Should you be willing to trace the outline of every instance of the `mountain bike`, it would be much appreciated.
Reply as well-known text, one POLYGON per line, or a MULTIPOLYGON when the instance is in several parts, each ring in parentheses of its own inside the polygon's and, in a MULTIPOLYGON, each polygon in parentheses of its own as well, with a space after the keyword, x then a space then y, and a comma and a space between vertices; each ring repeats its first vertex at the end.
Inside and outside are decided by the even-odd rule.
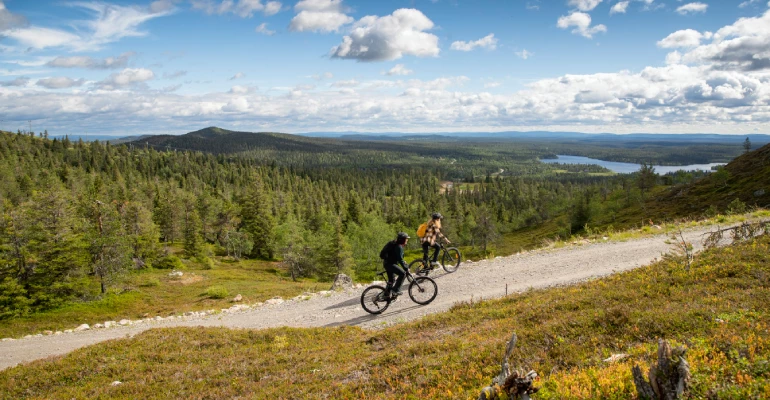
MULTIPOLYGON (((378 285, 372 285, 368 287, 362 292, 361 299, 361 304, 364 310, 371 314, 379 314, 385 311, 389 306, 398 297, 390 292, 394 282, 388 281, 385 287, 378 285)), ((432 302, 436 297, 438 292, 436 283, 431 278, 424 276, 414 276, 407 268, 405 279, 409 281, 408 290, 409 297, 416 303, 422 305, 426 305, 432 302)), ((377 274, 387 280, 387 271, 382 271, 377 274)))
MULTIPOLYGON (((440 264, 447 273, 455 272, 459 267, 461 263, 461 252, 455 247, 445 247, 443 243, 439 243, 440 249, 440 264)), ((423 259, 421 258, 412 261, 409 265, 409 269, 416 272, 413 272, 419 276, 427 276, 429 272, 436 268, 435 267, 425 263, 423 259)))

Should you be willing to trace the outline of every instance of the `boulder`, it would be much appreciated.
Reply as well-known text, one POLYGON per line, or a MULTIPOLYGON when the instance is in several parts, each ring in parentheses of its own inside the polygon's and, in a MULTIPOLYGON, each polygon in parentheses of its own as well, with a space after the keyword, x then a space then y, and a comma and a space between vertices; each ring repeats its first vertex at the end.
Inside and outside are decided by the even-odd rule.
POLYGON ((241 294, 237 294, 233 299, 232 301, 235 302, 241 302, 243 300, 243 296, 241 294))
POLYGON ((81 325, 74 329, 74 331, 78 332, 83 331, 89 330, 91 329, 89 325, 87 324, 81 324, 81 325))
POLYGON ((118 322, 118 324, 121 326, 127 326, 132 324, 132 321, 131 321, 127 319, 123 319, 118 322))
POLYGON ((116 325, 118 323, 115 321, 107 321, 104 323, 104 327, 107 328, 109 328, 116 325))
POLYGON ((334 291, 337 290, 342 290, 351 288, 353 284, 352 278, 351 278, 345 274, 338 274, 335 279, 330 290, 334 291))
POLYGON ((105 327, 103 324, 98 323, 93 326, 94 329, 101 329, 105 327))

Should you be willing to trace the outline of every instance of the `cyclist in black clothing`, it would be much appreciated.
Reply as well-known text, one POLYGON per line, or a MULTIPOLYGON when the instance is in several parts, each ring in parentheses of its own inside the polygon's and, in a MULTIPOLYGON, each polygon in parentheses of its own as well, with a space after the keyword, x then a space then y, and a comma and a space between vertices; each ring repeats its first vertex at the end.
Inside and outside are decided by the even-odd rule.
POLYGON ((397 276, 391 288, 391 295, 395 297, 401 294, 401 287, 405 279, 405 271, 408 267, 404 259, 404 249, 409 239, 409 235, 403 232, 399 232, 397 236, 396 240, 390 242, 386 249, 388 250, 386 256, 383 260, 383 266, 387 273, 389 283, 394 281, 394 276, 397 276))

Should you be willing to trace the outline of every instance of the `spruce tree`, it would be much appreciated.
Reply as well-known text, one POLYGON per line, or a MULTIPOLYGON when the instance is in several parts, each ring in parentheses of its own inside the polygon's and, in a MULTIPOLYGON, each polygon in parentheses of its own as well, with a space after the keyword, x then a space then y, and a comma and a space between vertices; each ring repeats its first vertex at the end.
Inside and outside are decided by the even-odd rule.
POLYGON ((257 178, 251 185, 244 194, 241 199, 242 230, 249 233, 254 244, 250 254, 253 257, 265 259, 271 259, 274 257, 273 234, 274 222, 273 217, 270 211, 271 207, 269 199, 265 194, 261 179, 257 178))

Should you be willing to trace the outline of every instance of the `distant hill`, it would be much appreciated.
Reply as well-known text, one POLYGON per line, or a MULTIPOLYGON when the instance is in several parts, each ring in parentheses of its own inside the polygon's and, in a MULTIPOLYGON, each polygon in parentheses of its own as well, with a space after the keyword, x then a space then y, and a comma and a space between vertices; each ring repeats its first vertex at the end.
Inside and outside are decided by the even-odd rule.
POLYGON ((313 152, 321 152, 331 149, 335 140, 312 138, 282 133, 262 132, 257 133, 232 131, 216 127, 209 127, 182 135, 161 135, 145 137, 133 142, 133 144, 151 146, 160 150, 171 149, 202 151, 217 153, 230 153, 241 152, 258 149, 313 152))
POLYGON ((707 143, 718 144, 741 143, 747 136, 754 145, 762 145, 770 143, 770 135, 764 134, 735 135, 717 134, 652 134, 648 133, 618 134, 604 133, 594 134, 575 132, 526 131, 510 131, 506 132, 448 132, 419 134, 413 133, 371 133, 349 132, 311 132, 300 135, 310 137, 337 138, 352 140, 386 140, 390 141, 413 140, 465 140, 484 141, 505 139, 509 140, 568 141, 576 141, 588 143, 622 142, 629 143, 666 144, 707 143))
POLYGON ((702 179, 688 185, 677 187, 651 198, 647 202, 650 213, 659 217, 670 218, 700 216, 713 204, 721 213, 727 210, 730 203, 737 199, 749 206, 756 206, 766 208, 770 207, 770 145, 766 145, 758 149, 739 156, 724 167, 728 175, 713 173, 702 179))

